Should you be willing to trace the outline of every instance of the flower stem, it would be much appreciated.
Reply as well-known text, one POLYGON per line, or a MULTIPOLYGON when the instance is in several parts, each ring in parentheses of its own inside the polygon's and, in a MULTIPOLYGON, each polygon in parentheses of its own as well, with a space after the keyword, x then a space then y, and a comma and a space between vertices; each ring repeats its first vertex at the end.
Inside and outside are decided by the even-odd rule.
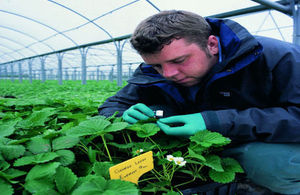
POLYGON ((162 155, 162 151, 155 141, 153 140, 149 137, 147 137, 158 149, 162 155))
POLYGON ((174 188, 176 188, 180 186, 185 185, 194 181, 195 181, 196 177, 192 178, 194 179, 188 181, 174 186, 174 188))
POLYGON ((159 172, 154 169, 152 169, 151 172, 156 176, 159 181, 161 181, 160 177, 163 177, 159 172))
POLYGON ((151 180, 155 179, 159 179, 156 177, 148 177, 150 178, 146 178, 142 180, 139 180, 139 183, 151 180))
POLYGON ((102 140, 107 153, 110 161, 112 161, 112 159, 109 151, 107 146, 106 141, 104 137, 104 135, 101 135, 102 140))
POLYGON ((129 134, 130 133, 126 133, 130 143, 132 142, 132 140, 129 134))
MULTIPOLYGON (((161 155, 163 154, 162 150, 160 148, 154 140, 149 137, 147 137, 158 149, 159 150, 161 155)), ((165 177, 169 177, 169 176, 167 172, 166 166, 163 164, 162 167, 163 165, 163 169, 164 175, 165 177)))

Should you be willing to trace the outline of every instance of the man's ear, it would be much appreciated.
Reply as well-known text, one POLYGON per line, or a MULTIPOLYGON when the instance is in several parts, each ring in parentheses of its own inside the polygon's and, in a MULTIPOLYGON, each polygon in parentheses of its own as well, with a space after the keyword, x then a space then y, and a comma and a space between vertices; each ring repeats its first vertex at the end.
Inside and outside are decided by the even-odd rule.
POLYGON ((218 40, 216 36, 212 35, 211 34, 208 38, 207 47, 210 52, 211 55, 217 55, 219 52, 218 44, 218 40))

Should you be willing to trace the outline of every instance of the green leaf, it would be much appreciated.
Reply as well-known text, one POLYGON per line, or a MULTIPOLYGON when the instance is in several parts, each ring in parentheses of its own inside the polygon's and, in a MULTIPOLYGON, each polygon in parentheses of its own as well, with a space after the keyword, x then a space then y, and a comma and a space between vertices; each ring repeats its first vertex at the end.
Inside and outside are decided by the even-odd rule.
POLYGON ((225 158, 223 159, 222 160, 222 166, 224 170, 223 172, 215 171, 217 170, 211 169, 209 171, 209 177, 215 181, 221 183, 228 183, 233 181, 235 177, 235 173, 243 173, 243 169, 242 169, 237 161, 231 158, 225 158))
POLYGON ((195 134, 195 135, 190 137, 190 139, 191 141, 196 143, 204 147, 208 148, 212 146, 216 147, 221 146, 223 146, 230 143, 230 139, 222 136, 220 133, 208 131, 209 130, 204 130, 206 131, 200 131, 195 134))
POLYGON ((132 142, 133 144, 132 150, 135 152, 136 151, 142 149, 144 150, 144 152, 151 150, 156 147, 153 143, 147 142, 132 142))
POLYGON ((48 139, 46 139, 40 136, 36 137, 34 137, 28 142, 27 143, 27 149, 34 154, 44 153, 45 152, 49 152, 51 151, 51 147, 50 140, 48 139))
POLYGON ((18 159, 14 162, 14 166, 22 166, 32 164, 37 164, 44 163, 50 161, 54 159, 59 156, 54 152, 50 152, 46 153, 43 153, 35 155, 30 156, 26 156, 18 159))
POLYGON ((67 194, 71 191, 72 187, 76 184, 78 178, 77 177, 72 171, 72 170, 66 167, 63 167, 61 166, 57 168, 55 176, 55 181, 57 188, 61 194, 67 194))
POLYGON ((24 175, 28 173, 17 169, 11 168, 8 169, 2 172, 0 172, 0 176, 8 180, 10 180, 24 175))
POLYGON ((55 188, 54 187, 54 176, 56 172, 57 167, 61 164, 57 162, 53 162, 51 163, 50 163, 39 165, 34 166, 28 173, 25 179, 25 189, 32 193, 36 193, 37 192, 55 188))
POLYGON ((7 144, 12 145, 18 145, 26 142, 30 140, 30 138, 22 138, 18 140, 12 140, 7 143, 7 144))
POLYGON ((79 141, 79 137, 69 136, 62 136, 57 138, 52 141, 52 146, 53 150, 57 150, 71 148, 77 144, 80 140, 79 141))
POLYGON ((48 177, 44 178, 43 178, 31 180, 26 181, 24 186, 26 190, 30 192, 32 194, 41 194, 46 191, 50 191, 54 189, 55 187, 55 185, 53 179, 54 178, 48 177))
POLYGON ((203 158, 205 157, 200 154, 198 154, 192 150, 193 149, 188 148, 189 153, 188 157, 193 158, 194 158, 203 162, 207 161, 205 160, 207 159, 203 158))
POLYGON ((185 159, 185 161, 189 164, 202 165, 204 164, 203 161, 198 161, 189 159, 185 159))
POLYGON ((110 177, 109 172, 109 168, 113 166, 114 166, 114 164, 109 162, 95 162, 93 166, 93 170, 97 176, 101 176, 108 180, 110 177))
POLYGON ((1 124, 0 127, 0 137, 3 137, 8 136, 14 133, 15 129, 13 125, 9 124, 1 124))
POLYGON ((75 155, 72 151, 68 150, 59 150, 55 152, 57 153, 56 154, 60 157, 58 157, 58 161, 64 166, 67 166, 73 163, 74 161, 75 163, 75 155))
POLYGON ((233 172, 228 171, 227 173, 227 171, 221 172, 219 172, 213 169, 210 169, 209 172, 209 177, 214 181, 220 183, 229 183, 233 181, 235 177, 235 173, 233 172))
POLYGON ((61 194, 57 192, 53 189, 44 189, 46 190, 42 189, 40 189, 42 190, 33 194, 36 195, 46 195, 44 194, 49 195, 61 195, 61 194))
POLYGON ((12 187, 11 184, 7 183, 7 182, 0 178, 0 183, 1 195, 11 195, 15 192, 14 191, 12 187))
POLYGON ((91 148, 93 147, 89 146, 88 149, 87 153, 89 158, 90 162, 93 163, 96 161, 97 153, 98 151, 91 148))
POLYGON ((25 151, 25 147, 21 145, 0 145, 0 152, 1 152, 3 157, 7 160, 11 160, 19 157, 23 155, 25 151))
POLYGON ((58 136, 60 133, 61 135, 61 131, 56 131, 52 129, 48 129, 44 131, 42 137, 45 139, 51 139, 58 136))
POLYGON ((161 149, 167 150, 175 148, 185 147, 191 141, 188 139, 184 139, 181 137, 177 137, 173 136, 171 140, 169 136, 160 136, 156 138, 156 141, 159 145, 161 149))
POLYGON ((111 124, 110 122, 104 119, 100 119, 92 119, 81 122, 78 126, 71 128, 68 130, 66 132, 67 135, 80 136, 93 135, 98 134, 98 135, 105 132, 104 129, 111 124))
POLYGON ((244 171, 240 165, 238 161, 232 158, 223 158, 222 160, 222 164, 226 169, 226 170, 238 173, 244 173, 244 171))
POLYGON ((148 123, 149 124, 145 124, 141 125, 140 129, 137 132, 137 136, 143 138, 149 137, 155 135, 158 131, 159 133, 160 129, 156 124, 148 123))
POLYGON ((190 142, 189 147, 191 149, 198 154, 202 154, 209 150, 209 148, 205 147, 202 146, 194 142, 190 142))
POLYGON ((73 191, 72 195, 92 195, 96 194, 115 195, 115 194, 122 195, 138 195, 139 193, 137 187, 132 183, 127 181, 115 180, 106 180, 102 177, 98 177, 97 179, 92 179, 89 181, 85 182, 73 191))
POLYGON ((71 122, 67 123, 63 125, 62 126, 60 132, 64 133, 70 129, 70 128, 74 127, 74 122, 71 122))
POLYGON ((211 155, 213 154, 205 156, 206 161, 204 162, 204 166, 205 165, 219 172, 225 171, 224 170, 221 164, 221 158, 219 156, 215 155, 211 155))
POLYGON ((38 179, 45 178, 49 178, 53 176, 56 172, 56 168, 61 164, 57 162, 52 162, 50 163, 38 165, 35 165, 28 173, 25 180, 26 181, 38 179))
POLYGON ((118 131, 124 129, 128 126, 128 123, 124 122, 115 122, 111 124, 104 129, 104 131, 107 132, 105 133, 118 131))
POLYGON ((46 121, 48 121, 50 116, 54 115, 57 111, 56 112, 55 108, 44 108, 43 110, 37 111, 33 111, 31 115, 30 115, 24 120, 19 122, 17 126, 20 128, 27 129, 34 127, 43 126, 44 126, 46 121))
MULTIPOLYGON (((2 159, 0 161, 0 170, 2 171, 7 170, 10 166, 10 164, 3 159, 2 159)), ((0 153, 0 155, 1 159, 2 157, 0 153)))

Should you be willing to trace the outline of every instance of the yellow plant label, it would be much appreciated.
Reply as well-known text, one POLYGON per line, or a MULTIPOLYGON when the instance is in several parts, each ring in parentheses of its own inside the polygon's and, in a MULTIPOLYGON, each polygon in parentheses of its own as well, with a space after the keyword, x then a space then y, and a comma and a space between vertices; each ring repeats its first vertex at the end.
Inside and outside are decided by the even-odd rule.
POLYGON ((113 179, 119 179, 132 182, 138 184, 138 181, 141 175, 153 169, 154 166, 153 161, 153 155, 152 151, 150 151, 133 158, 118 164, 114 166, 109 168, 110 178, 113 179))

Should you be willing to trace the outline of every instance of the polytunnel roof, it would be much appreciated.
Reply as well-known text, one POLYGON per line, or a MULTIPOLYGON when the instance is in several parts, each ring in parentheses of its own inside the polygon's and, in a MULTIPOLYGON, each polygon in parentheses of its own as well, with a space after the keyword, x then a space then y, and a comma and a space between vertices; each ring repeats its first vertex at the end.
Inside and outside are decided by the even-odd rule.
MULTIPOLYGON (((0 65, 7 64, 15 61, 66 49, 120 37, 128 37, 141 20, 162 10, 179 9, 191 11, 195 12, 203 16, 209 16, 258 5, 260 4, 250 0, 212 0, 208 1, 194 0, 103 0, 47 0, 0 0, 0 65)), ((247 19, 246 16, 240 17, 236 17, 235 19, 245 25, 253 32, 264 34, 264 28, 273 31, 272 36, 289 41, 292 39, 292 21, 290 17, 278 12, 272 14, 264 12, 260 14, 251 15, 252 19, 247 19), (279 31, 274 26, 281 26, 283 31, 279 31)), ((108 44, 101 47, 93 47, 89 52, 90 56, 98 56, 97 58, 103 64, 111 64, 115 63, 110 56, 116 56, 115 44, 108 44), (103 52, 103 55, 99 55, 94 52, 103 52)), ((138 57, 127 42, 124 47, 123 55, 129 63, 140 60, 138 57)), ((76 56, 81 54, 77 51, 69 51, 65 58, 71 60, 76 56)), ((94 63, 99 65, 99 61, 94 63)), ((89 63, 94 64, 91 60, 89 63)))

